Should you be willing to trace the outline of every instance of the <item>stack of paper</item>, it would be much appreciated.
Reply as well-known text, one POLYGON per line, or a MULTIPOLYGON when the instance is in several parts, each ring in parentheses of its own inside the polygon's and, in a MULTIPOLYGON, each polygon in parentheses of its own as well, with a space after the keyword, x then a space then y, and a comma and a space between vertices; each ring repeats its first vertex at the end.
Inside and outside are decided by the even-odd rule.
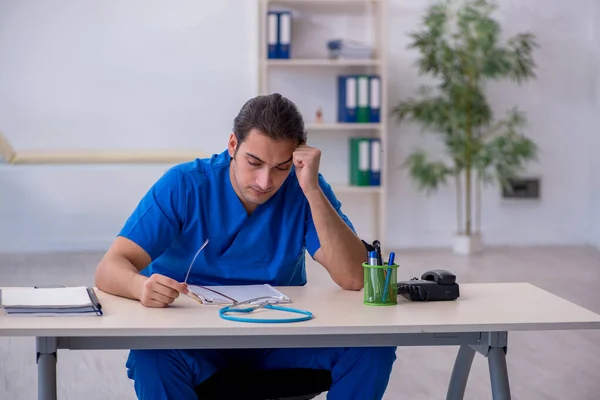
POLYGON ((373 56, 373 48, 365 43, 353 40, 345 39, 334 39, 327 42, 327 46, 329 53, 329 57, 333 59, 371 59, 373 56))
POLYGON ((92 288, 80 287, 39 288, 23 287, 18 287, 4 288, 0 290, 0 305, 8 315, 35 316, 65 316, 102 315, 101 306, 97 300, 92 288))
POLYGON ((199 286, 191 285, 187 288, 199 298, 203 304, 228 304, 249 302, 255 304, 268 302, 275 303, 289 303, 291 299, 270 285, 265 283, 264 285, 242 285, 220 286, 199 286))

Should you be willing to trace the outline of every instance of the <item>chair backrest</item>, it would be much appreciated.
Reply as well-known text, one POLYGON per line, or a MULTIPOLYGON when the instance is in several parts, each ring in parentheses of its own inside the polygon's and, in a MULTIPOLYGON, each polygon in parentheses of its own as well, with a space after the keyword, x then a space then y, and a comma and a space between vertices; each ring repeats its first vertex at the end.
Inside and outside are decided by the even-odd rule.
POLYGON ((327 370, 305 369, 263 370, 228 369, 216 373, 195 389, 199 399, 216 400, 240 399, 251 400, 311 400, 320 394, 328 391, 332 383, 331 373, 327 370))

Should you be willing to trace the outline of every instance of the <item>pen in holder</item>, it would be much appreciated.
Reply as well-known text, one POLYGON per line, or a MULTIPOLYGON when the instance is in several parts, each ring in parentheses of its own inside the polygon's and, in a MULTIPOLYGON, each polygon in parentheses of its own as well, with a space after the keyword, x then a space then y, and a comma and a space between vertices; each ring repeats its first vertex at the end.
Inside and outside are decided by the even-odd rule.
POLYGON ((363 263, 364 275, 364 304, 375 306, 397 305, 397 274, 398 264, 389 265, 385 262, 384 265, 372 265, 368 263, 363 263))

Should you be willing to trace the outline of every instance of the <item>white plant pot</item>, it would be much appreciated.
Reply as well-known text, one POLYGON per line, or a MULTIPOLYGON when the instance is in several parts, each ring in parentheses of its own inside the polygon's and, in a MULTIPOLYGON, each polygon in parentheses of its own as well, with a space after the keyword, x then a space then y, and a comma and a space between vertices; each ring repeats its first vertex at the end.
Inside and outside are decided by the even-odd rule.
POLYGON ((454 253, 458 254, 467 255, 479 253, 483 250, 483 242, 482 237, 480 233, 476 233, 471 235, 463 235, 459 234, 455 235, 453 242, 453 249, 454 253))

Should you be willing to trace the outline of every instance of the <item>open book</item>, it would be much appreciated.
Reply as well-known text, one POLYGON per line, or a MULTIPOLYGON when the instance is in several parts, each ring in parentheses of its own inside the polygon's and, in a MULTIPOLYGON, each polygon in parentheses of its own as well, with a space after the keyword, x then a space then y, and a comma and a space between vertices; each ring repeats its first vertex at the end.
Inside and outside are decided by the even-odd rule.
POLYGON ((203 286, 189 285, 187 289, 204 304, 217 304, 228 305, 236 303, 241 303, 248 302, 252 304, 259 304, 267 302, 272 303, 290 303, 291 299, 267 283, 260 285, 242 285, 220 286, 203 286))

